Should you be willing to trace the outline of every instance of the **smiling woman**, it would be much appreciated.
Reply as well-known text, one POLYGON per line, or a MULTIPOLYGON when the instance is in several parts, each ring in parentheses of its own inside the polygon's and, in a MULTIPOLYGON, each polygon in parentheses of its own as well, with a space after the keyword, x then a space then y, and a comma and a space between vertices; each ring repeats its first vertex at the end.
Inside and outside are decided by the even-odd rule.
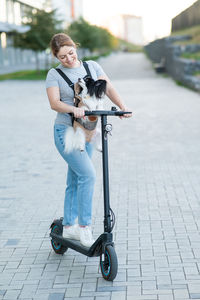
POLYGON ((64 46, 58 51, 57 56, 57 57, 65 67, 71 68, 80 66, 80 62, 79 62, 77 57, 77 53, 74 47, 66 46, 64 46))
POLYGON ((72 39, 67 35, 63 33, 58 33, 53 36, 50 42, 51 49, 54 56, 57 56, 57 54, 61 47, 66 46, 70 46, 76 48, 76 45, 72 39))
POLYGON ((68 35, 59 33, 59 34, 54 35, 54 38, 52 38, 50 45, 54 56, 57 57, 64 67, 69 68, 79 67, 80 65, 80 61, 79 61, 77 56, 76 45, 73 41, 68 35))

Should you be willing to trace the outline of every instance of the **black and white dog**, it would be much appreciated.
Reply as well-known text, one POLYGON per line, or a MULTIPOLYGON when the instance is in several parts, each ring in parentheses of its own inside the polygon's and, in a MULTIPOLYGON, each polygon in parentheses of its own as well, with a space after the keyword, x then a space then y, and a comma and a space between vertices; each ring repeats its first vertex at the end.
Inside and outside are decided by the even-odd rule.
MULTIPOLYGON (((73 127, 67 129, 65 137, 65 152, 69 153, 74 150, 84 151, 85 147, 85 141, 93 142, 98 150, 100 142, 100 132, 96 129, 98 121, 98 116, 86 116, 83 118, 75 119, 73 123, 73 127)), ((83 79, 79 79, 77 83, 76 83, 74 87, 75 93, 75 106, 84 108, 84 110, 94 111, 97 110, 103 110, 104 101, 104 97, 106 92, 106 88, 107 82, 101 79, 95 81, 90 77, 88 76, 83 79)))

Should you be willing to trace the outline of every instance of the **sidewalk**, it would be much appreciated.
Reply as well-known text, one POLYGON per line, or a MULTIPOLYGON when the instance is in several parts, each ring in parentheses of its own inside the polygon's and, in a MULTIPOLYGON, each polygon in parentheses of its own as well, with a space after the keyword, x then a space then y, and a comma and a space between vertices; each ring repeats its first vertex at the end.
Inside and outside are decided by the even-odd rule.
MULTIPOLYGON (((69 249, 63 256, 56 255, 51 248, 49 234, 49 227, 53 219, 62 216, 66 168, 53 143, 53 124, 56 112, 51 111, 47 99, 44 82, 8 81, 0 82, 1 105, 0 114, 0 134, 1 138, 0 157, 0 241, 0 299, 64 300, 179 300, 200 299, 200 238, 199 234, 200 218, 200 187, 199 183, 200 167, 200 105, 199 94, 178 86, 169 78, 165 78, 154 73, 149 62, 143 54, 120 54, 106 58, 100 61, 107 74, 113 79, 113 83, 126 102, 134 111, 134 117, 126 121, 116 118, 109 119, 113 125, 113 135, 109 139, 110 188, 111 206, 116 216, 116 224, 114 230, 114 236, 119 265, 118 274, 114 282, 108 282, 103 279, 99 267, 99 258, 88 258, 69 249)), ((93 208, 93 229, 95 238, 103 231, 103 217, 101 159, 99 152, 94 154, 94 162, 97 172, 97 180, 93 208)))

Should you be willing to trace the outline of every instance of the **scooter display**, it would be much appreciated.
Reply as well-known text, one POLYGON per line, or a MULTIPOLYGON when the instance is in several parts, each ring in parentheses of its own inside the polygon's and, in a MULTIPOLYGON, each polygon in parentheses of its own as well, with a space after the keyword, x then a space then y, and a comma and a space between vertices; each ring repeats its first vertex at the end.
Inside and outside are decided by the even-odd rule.
POLYGON ((100 267, 102 275, 105 280, 112 281, 114 280, 117 274, 118 268, 118 262, 116 252, 114 246, 112 230, 113 230, 115 222, 115 216, 110 206, 109 185, 109 179, 108 156, 108 135, 112 130, 112 125, 107 122, 107 116, 121 116, 130 112, 117 111, 116 107, 112 107, 111 110, 99 111, 85 111, 85 115, 97 115, 101 117, 102 146, 102 158, 103 176, 104 208, 104 231, 97 239, 90 248, 83 246, 79 241, 62 237, 63 229, 62 221, 63 219, 62 217, 53 221, 50 227, 51 231, 50 234, 51 240, 51 244, 54 251, 58 254, 63 254, 70 248, 89 257, 95 257, 100 256, 100 267))

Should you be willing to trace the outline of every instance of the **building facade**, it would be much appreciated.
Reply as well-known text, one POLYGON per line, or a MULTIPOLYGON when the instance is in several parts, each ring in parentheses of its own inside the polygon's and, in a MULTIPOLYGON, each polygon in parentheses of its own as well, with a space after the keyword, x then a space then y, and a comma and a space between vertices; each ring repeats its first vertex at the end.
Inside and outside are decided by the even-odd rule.
POLYGON ((11 71, 19 70, 25 68, 30 68, 30 65, 35 63, 35 57, 34 53, 30 50, 25 50, 14 48, 12 44, 12 32, 15 30, 20 33, 27 31, 29 27, 22 25, 22 21, 26 21, 26 17, 27 13, 35 8, 43 8, 44 0, 39 1, 39 0, 30 1, 6 0, 0 0, 0 73, 7 73, 11 71))
POLYGON ((130 42, 137 45, 143 45, 144 43, 143 30, 142 18, 137 16, 131 15, 117 15, 104 21, 105 22, 101 25, 107 28, 112 34, 128 42, 130 42))
POLYGON ((64 28, 65 28, 72 22, 76 20, 83 15, 83 1, 81 0, 49 0, 52 9, 56 9, 57 11, 57 18, 63 21, 62 26, 64 28))
MULTIPOLYGON (((66 28, 72 21, 76 19, 82 15, 82 0, 16 0, 0 0, 0 73, 8 73, 16 70, 29 69, 34 68, 35 60, 35 55, 33 51, 29 50, 24 50, 12 47, 12 32, 15 30, 21 33, 27 31, 30 27, 22 25, 23 21, 26 21, 26 17, 28 12, 34 9, 43 9, 47 11, 51 11, 53 9, 57 8, 57 17, 63 21, 63 28, 66 28)), ((40 56, 41 58, 45 57, 45 53, 41 53, 40 56)))

